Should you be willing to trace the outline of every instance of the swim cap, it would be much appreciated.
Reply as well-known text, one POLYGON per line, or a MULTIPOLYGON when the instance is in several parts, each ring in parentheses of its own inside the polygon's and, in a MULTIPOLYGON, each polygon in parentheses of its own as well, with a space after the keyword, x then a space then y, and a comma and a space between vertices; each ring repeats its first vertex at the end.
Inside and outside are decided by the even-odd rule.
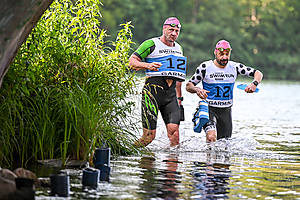
POLYGON ((216 51, 220 49, 227 50, 231 51, 231 47, 229 42, 225 40, 221 40, 217 42, 214 52, 216 53, 216 51))
POLYGON ((163 25, 169 25, 173 27, 178 26, 176 27, 181 28, 181 25, 179 21, 176 17, 170 17, 166 19, 163 25))

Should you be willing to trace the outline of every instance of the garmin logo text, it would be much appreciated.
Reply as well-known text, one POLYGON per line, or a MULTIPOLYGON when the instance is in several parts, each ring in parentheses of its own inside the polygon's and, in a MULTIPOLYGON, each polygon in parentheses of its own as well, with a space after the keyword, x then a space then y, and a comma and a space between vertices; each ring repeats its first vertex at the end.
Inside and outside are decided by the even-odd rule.
POLYGON ((161 75, 165 76, 169 76, 180 77, 185 78, 185 74, 176 72, 169 71, 167 72, 161 72, 161 75))
POLYGON ((228 106, 232 105, 232 102, 230 101, 215 101, 211 100, 213 101, 208 101, 208 104, 212 106, 228 106))
POLYGON ((163 49, 158 51, 160 52, 158 53, 163 54, 182 54, 182 52, 169 49, 163 49))

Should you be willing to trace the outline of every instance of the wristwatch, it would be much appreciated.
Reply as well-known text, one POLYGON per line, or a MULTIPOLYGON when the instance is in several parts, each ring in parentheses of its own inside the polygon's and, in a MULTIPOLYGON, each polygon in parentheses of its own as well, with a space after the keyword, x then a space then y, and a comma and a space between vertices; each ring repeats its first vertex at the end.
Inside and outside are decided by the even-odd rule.
POLYGON ((252 83, 256 86, 258 86, 259 82, 258 84, 258 81, 254 80, 252 83))
POLYGON ((183 101, 183 97, 177 97, 177 99, 183 101))

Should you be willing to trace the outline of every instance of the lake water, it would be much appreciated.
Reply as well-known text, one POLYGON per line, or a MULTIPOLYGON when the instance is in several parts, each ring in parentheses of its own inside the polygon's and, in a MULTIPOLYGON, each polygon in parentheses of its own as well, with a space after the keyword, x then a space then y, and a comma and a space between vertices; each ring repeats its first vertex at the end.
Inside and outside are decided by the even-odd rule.
MULTIPOLYGON (((191 94, 183 90, 185 114, 185 120, 180 127, 180 148, 170 148, 165 128, 160 116, 157 132, 157 138, 148 146, 154 155, 136 156, 125 156, 111 159, 111 173, 109 182, 101 182, 97 189, 91 190, 83 189, 81 183, 82 170, 69 170, 71 177, 71 194, 69 199, 300 199, 300 83, 272 82, 264 81, 259 87, 259 93, 248 94, 241 90, 234 88, 234 105, 232 110, 233 120, 233 134, 230 140, 220 140, 212 144, 206 144, 204 133, 193 133, 192 116, 199 100, 195 94, 191 94)), ((48 195, 50 190, 36 190, 37 199, 54 199, 48 195)), ((137 111, 141 110, 137 105, 137 111)))

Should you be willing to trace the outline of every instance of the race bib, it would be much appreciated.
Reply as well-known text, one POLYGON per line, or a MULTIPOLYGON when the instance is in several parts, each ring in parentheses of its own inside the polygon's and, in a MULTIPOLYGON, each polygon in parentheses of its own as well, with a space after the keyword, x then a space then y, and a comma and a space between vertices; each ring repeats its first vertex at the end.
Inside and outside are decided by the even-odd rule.
POLYGON ((161 76, 174 77, 184 81, 186 76, 186 66, 187 58, 185 57, 176 56, 172 55, 170 55, 166 56, 157 58, 146 58, 145 61, 149 63, 156 62, 160 62, 162 65, 159 69, 158 71, 152 71, 147 69, 146 71, 146 75, 149 76, 161 76))
POLYGON ((233 91, 234 83, 207 83, 203 82, 203 88, 206 90, 210 91, 210 92, 206 94, 208 95, 207 100, 209 105, 215 107, 227 107, 232 106, 233 100, 233 91))

